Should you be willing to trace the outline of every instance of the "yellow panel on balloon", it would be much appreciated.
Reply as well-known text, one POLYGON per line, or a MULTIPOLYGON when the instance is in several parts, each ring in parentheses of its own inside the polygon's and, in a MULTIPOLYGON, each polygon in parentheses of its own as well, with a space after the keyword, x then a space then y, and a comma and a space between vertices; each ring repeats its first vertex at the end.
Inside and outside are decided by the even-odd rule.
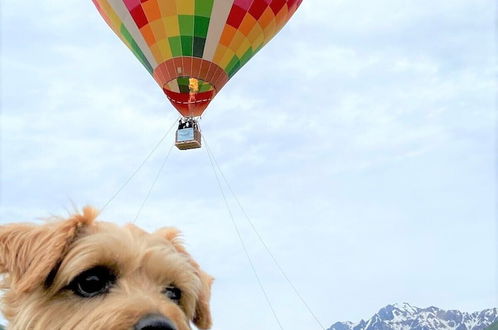
POLYGON ((236 31, 231 43, 230 44, 229 48, 236 52, 239 48, 246 37, 238 30, 236 31))
POLYGON ((228 48, 221 44, 219 44, 216 53, 214 57, 213 62, 217 64, 221 62, 222 59, 228 48))
MULTIPOLYGON (((195 0, 176 0, 177 12, 178 15, 193 15, 194 13, 194 6, 195 0)), ((173 0, 168 0, 171 1, 173 0)))
POLYGON ((163 59, 161 60, 164 61, 170 58, 171 58, 172 55, 169 43, 166 39, 164 39, 159 41, 155 44, 159 47, 160 52, 163 59))
POLYGON ((175 1, 167 0, 161 0, 158 2, 158 6, 162 17, 169 16, 173 16, 177 15, 176 3, 175 1))
POLYGON ((156 43, 150 47, 150 49, 153 55, 157 62, 159 62, 163 61, 164 57, 162 54, 159 46, 158 43, 156 43))
POLYGON ((177 16, 167 16, 162 19, 163 22, 168 36, 176 36, 180 35, 179 23, 178 20, 177 16))
POLYGON ((161 19, 159 19, 152 21, 149 25, 151 28, 153 33, 156 40, 157 41, 167 38, 166 28, 161 19))
POLYGON ((235 54, 236 53, 232 50, 227 48, 227 50, 224 55, 220 62, 218 63, 221 68, 225 69, 233 58, 233 57, 235 54))
POLYGON ((253 50, 254 49, 256 49, 263 44, 264 40, 264 32, 260 25, 259 26, 259 22, 251 31, 248 36, 249 41, 251 42, 253 50))
POLYGON ((251 48, 251 44, 247 38, 245 36, 241 44, 237 49, 236 54, 238 58, 242 58, 245 53, 251 48))

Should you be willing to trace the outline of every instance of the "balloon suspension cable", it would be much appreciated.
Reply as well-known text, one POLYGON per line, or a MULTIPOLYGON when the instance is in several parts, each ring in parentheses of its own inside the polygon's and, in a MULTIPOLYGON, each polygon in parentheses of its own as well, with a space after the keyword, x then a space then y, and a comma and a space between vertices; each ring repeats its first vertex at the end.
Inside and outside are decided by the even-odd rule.
POLYGON ((325 328, 304 298, 290 279, 272 252, 248 215, 239 199, 226 178, 217 161, 210 149, 205 137, 203 137, 204 142, 206 149, 213 159, 214 163, 220 174, 225 184, 228 188, 233 197, 245 218, 254 232, 267 253, 270 257, 277 268, 294 292, 308 312, 312 317, 321 329, 325 330, 325 328))
POLYGON ((174 144, 172 144, 169 149, 162 163, 160 168, 157 173, 155 178, 150 187, 138 211, 133 221, 135 224, 140 215, 144 206, 149 198, 153 189, 165 167, 166 164, 168 160, 172 150, 173 150, 174 144))
MULTIPOLYGON (((269 307, 272 313, 274 318, 280 329, 284 329, 280 321, 265 289, 260 278, 252 260, 249 254, 245 243, 243 239, 239 228, 235 220, 224 191, 219 177, 215 166, 214 155, 210 151, 208 147, 206 149, 218 186, 224 201, 228 213, 237 235, 250 266, 255 277, 269 307)), ((203 137, 205 144, 207 140, 203 137)))
POLYGON ((142 162, 135 170, 130 176, 118 189, 108 200, 100 209, 100 213, 104 213, 103 212, 109 205, 130 182, 142 168, 149 159, 163 142, 173 129, 176 125, 180 117, 178 117, 169 128, 167 131, 156 144, 154 147, 145 158, 142 162))

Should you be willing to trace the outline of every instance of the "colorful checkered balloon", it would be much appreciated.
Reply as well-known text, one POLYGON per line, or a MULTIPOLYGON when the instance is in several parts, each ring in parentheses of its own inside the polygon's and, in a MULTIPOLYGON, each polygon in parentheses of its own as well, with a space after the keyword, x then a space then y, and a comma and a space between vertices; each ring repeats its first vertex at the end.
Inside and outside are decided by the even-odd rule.
POLYGON ((214 97, 235 73, 267 43, 288 22, 303 0, 92 0, 107 23, 135 55, 154 78, 173 105, 184 117, 200 116, 214 97))

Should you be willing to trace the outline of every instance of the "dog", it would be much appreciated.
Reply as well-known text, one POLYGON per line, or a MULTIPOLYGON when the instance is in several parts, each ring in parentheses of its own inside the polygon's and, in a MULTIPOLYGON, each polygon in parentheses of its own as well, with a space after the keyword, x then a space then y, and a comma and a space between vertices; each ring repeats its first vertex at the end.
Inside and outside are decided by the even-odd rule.
POLYGON ((190 330, 192 322, 199 329, 211 329, 212 322, 209 302, 213 278, 202 270, 185 249, 181 240, 179 231, 173 228, 163 228, 151 234, 131 224, 122 227, 109 222, 97 221, 98 211, 88 206, 80 213, 75 214, 64 220, 60 219, 40 225, 26 224, 12 224, 0 226, 0 270, 4 294, 1 301, 2 312, 9 323, 8 330, 54 330, 58 329, 113 330, 190 330))

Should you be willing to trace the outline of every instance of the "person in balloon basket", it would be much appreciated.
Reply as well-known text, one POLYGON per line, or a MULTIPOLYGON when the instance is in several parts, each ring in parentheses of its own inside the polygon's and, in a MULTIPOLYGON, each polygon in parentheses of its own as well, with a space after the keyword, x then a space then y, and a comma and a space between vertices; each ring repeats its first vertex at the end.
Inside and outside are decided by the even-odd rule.
POLYGON ((0 226, 0 269, 3 279, 1 287, 4 291, 1 307, 4 316, 9 322, 7 329, 20 330, 94 329, 111 330, 190 330, 191 322, 201 329, 209 329, 212 323, 209 303, 212 277, 205 273, 185 249, 180 239, 178 230, 171 228, 163 228, 151 234, 133 225, 121 227, 111 223, 97 221, 97 210, 88 207, 80 214, 75 214, 64 220, 58 219, 42 225, 24 224, 12 224, 0 226))

